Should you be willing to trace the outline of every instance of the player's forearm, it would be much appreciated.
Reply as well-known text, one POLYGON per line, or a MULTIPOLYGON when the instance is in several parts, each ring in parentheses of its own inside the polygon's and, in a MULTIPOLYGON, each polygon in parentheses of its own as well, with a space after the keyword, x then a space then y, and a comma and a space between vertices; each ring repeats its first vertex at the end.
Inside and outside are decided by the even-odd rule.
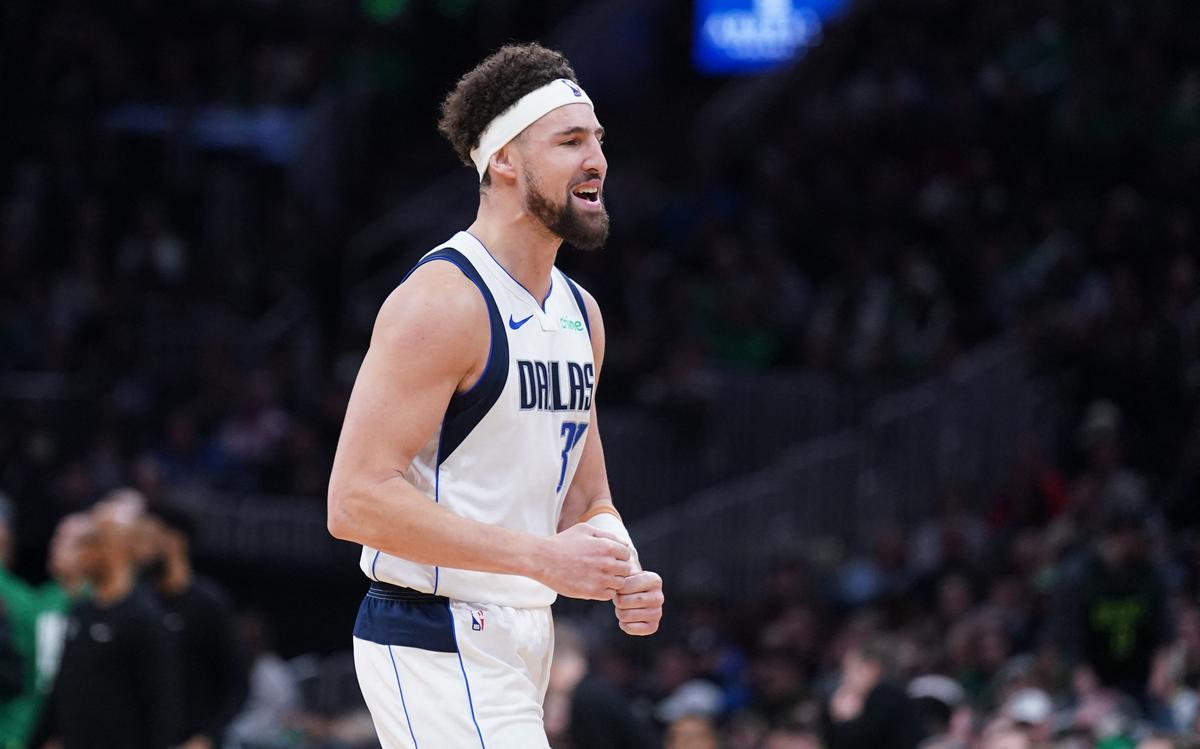
POLYGON ((542 565, 542 539, 531 534, 482 523, 460 516, 433 502, 400 476, 381 483, 330 492, 328 523, 331 534, 338 538, 362 544, 416 563, 493 573, 514 574, 537 577, 542 565))
POLYGON ((580 522, 585 522, 586 518, 598 511, 608 511, 617 512, 608 491, 593 496, 589 496, 581 492, 571 490, 566 496, 559 517, 558 531, 562 531, 580 522))

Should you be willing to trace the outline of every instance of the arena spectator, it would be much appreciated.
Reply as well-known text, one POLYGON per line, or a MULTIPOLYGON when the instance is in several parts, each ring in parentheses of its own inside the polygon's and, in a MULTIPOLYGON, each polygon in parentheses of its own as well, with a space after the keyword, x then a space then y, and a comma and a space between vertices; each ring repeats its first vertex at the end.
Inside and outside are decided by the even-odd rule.
POLYGON ((79 563, 91 587, 90 595, 76 602, 70 610, 61 666, 38 728, 29 743, 42 748, 51 739, 72 748, 120 746, 141 749, 161 749, 175 745, 179 707, 173 675, 178 672, 177 660, 161 624, 162 614, 149 592, 137 585, 129 527, 107 511, 89 516, 78 540, 79 563))
POLYGON ((555 626, 555 648, 546 703, 546 723, 549 736, 576 749, 600 749, 611 746, 629 747, 633 749, 648 749, 656 745, 652 730, 631 711, 628 697, 603 674, 592 669, 581 633, 570 625, 563 623, 555 626))
POLYGON ((870 747, 891 747, 895 749, 916 749, 924 736, 916 706, 902 689, 893 682, 897 654, 892 644, 879 636, 850 647, 843 657, 839 685, 828 700, 825 713, 829 749, 866 749, 870 747))
POLYGON ((1143 700, 1154 654, 1167 640, 1169 633, 1165 587, 1160 575, 1148 558, 1141 515, 1129 510, 1118 509, 1108 512, 1095 552, 1085 557, 1076 573, 1065 579, 1059 593, 1059 603, 1068 619, 1060 645, 1066 653, 1074 653, 1094 670, 1101 683, 1143 700))
POLYGON ((294 673, 274 650, 269 624, 261 614, 247 613, 239 616, 237 622, 244 650, 250 662, 248 695, 241 711, 231 724, 227 734, 234 745, 256 746, 274 746, 286 741, 287 726, 291 717, 299 713, 301 709, 299 690, 294 673))
POLYGON ((225 732, 246 698, 247 684, 244 657, 234 631, 232 608, 227 595, 213 582, 195 574, 190 557, 190 549, 194 539, 194 526, 189 516, 173 507, 160 505, 151 509, 149 516, 154 525, 157 556, 152 565, 159 575, 153 582, 163 614, 162 622, 179 654, 179 682, 183 709, 180 742, 181 749, 210 749, 223 746, 225 732))
POLYGON ((24 747, 42 710, 44 701, 57 672, 65 631, 65 613, 68 606, 68 595, 79 588, 79 573, 72 559, 82 517, 68 517, 61 523, 52 542, 50 568, 56 580, 37 587, 29 585, 12 573, 8 567, 14 547, 9 514, 11 507, 5 506, 0 512, 0 559, 4 560, 0 570, 0 606, 3 610, 4 636, 0 647, 5 673, 6 695, 0 702, 0 737, 6 747, 24 747))

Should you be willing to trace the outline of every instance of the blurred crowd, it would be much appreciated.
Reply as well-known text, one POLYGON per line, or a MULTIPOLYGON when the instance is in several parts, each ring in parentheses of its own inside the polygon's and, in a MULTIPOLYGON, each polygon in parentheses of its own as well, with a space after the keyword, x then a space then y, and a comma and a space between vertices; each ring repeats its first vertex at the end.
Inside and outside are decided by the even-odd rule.
POLYGON ((249 608, 237 612, 220 584, 195 572, 192 560, 194 526, 188 514, 171 505, 151 504, 137 491, 124 487, 107 494, 89 509, 65 516, 56 527, 46 563, 51 580, 32 587, 8 569, 12 545, 11 505, 0 507, 0 742, 2 749, 116 747, 127 749, 348 749, 377 746, 373 726, 360 697, 350 657, 308 655, 286 661, 273 651, 270 622, 249 608))
POLYGON ((1125 460, 1122 413, 1110 400, 1091 403, 1075 435, 1083 469, 1070 474, 1031 450, 1021 457, 1004 489, 994 496, 970 497, 970 487, 948 488, 941 513, 915 528, 879 528, 869 549, 846 548, 835 538, 804 538, 757 589, 739 593, 675 586, 660 635, 651 643, 620 641, 591 621, 581 629, 561 626, 546 718, 559 731, 557 749, 596 749, 619 746, 685 749, 1193 749, 1200 745, 1200 499, 1195 481, 1183 503, 1174 506, 1125 460))
MULTIPOLYGON (((1200 163, 1200 72, 1187 50, 1200 29, 1196 5, 1177 0, 1005 1, 980 8, 937 0, 902 3, 861 3, 794 67, 762 85, 734 82, 729 96, 679 65, 687 49, 670 33, 646 53, 648 77, 680 76, 660 97, 664 114, 692 110, 693 132, 679 131, 676 118, 611 107, 613 240, 600 254, 564 253, 563 263, 604 301, 613 343, 606 369, 606 404, 657 405, 663 393, 684 392, 702 370, 802 368, 865 381, 912 381, 936 372, 956 354, 998 333, 1022 333, 1046 366, 1071 373, 1074 403, 1109 396, 1122 405, 1148 459, 1170 462, 1200 378, 1195 184, 1200 163)), ((346 297, 372 260, 346 258, 355 233, 455 166, 432 126, 438 97, 472 61, 469 43, 448 51, 435 42, 444 33, 486 48, 523 24, 534 37, 565 16, 570 4, 414 3, 390 22, 349 3, 177 3, 169 13, 148 2, 104 10, 66 0, 6 3, 3 52, 24 74, 0 81, 17 108, 4 121, 0 159, 0 370, 10 417, 0 425, 0 485, 18 501, 48 508, 27 535, 45 541, 54 518, 125 482, 154 497, 168 485, 321 497, 350 381, 365 345, 376 300, 346 297)), ((646 3, 647 20, 686 17, 686 2, 646 3)), ((387 261, 421 254, 400 239, 387 261)))

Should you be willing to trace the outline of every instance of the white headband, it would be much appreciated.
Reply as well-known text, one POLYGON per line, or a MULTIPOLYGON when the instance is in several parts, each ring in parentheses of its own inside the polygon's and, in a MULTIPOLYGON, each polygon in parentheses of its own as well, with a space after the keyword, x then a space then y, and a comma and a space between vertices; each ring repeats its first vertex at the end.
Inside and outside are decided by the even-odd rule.
POLYGON ((525 95, 511 107, 491 121, 479 137, 479 146, 470 151, 470 156, 482 180, 492 155, 518 135, 525 129, 550 111, 569 104, 582 103, 594 108, 591 100, 578 85, 566 79, 559 78, 525 95))

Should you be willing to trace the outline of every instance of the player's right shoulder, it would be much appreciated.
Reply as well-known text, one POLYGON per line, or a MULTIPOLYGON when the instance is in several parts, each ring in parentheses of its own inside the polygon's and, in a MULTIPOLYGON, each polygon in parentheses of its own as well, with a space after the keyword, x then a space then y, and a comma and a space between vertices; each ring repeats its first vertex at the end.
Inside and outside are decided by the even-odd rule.
POLYGON ((418 266, 388 297, 380 308, 372 341, 419 338, 427 345, 443 345, 461 342, 473 348, 472 342, 481 331, 486 338, 488 331, 488 311, 486 302, 475 284, 453 263, 442 261, 431 261, 418 266))

